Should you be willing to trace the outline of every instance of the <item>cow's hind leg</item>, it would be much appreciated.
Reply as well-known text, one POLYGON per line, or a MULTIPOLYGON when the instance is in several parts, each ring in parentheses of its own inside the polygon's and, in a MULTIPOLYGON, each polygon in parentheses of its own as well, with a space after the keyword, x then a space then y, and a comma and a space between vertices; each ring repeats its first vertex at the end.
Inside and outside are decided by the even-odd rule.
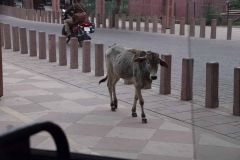
POLYGON ((112 96, 113 86, 113 77, 112 76, 108 76, 108 88, 109 92, 110 102, 111 110, 114 111, 115 111, 115 109, 112 96))
POLYGON ((133 104, 132 109, 132 115, 133 117, 137 117, 136 109, 137 99, 138 101, 138 96, 135 90, 135 95, 133 104))
POLYGON ((113 89, 113 96, 115 109, 119 108, 118 107, 118 102, 116 94, 116 84, 119 80, 120 78, 117 76, 115 76, 113 80, 113 85, 112 83, 113 89))
POLYGON ((147 123, 146 114, 145 116, 144 109, 144 101, 141 93, 141 89, 140 88, 136 88, 137 96, 138 94, 139 102, 141 107, 141 111, 142 113, 141 114, 142 118, 142 122, 145 123, 147 123))

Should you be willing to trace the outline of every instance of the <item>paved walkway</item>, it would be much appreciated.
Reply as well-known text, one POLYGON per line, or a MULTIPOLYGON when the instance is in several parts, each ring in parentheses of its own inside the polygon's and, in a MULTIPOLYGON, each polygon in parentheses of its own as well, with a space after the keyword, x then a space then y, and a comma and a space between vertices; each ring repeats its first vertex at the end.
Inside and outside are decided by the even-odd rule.
MULTIPOLYGON (((98 81, 103 77, 95 77, 93 73, 82 73, 81 69, 70 70, 68 66, 60 66, 56 63, 50 63, 46 60, 40 60, 36 57, 32 57, 8 50, 3 50, 4 95, 0 100, 0 132, 5 131, 11 127, 19 126, 36 121, 49 120, 59 124, 64 130, 67 135, 70 145, 71 151, 120 157, 131 159, 144 159, 188 160, 192 159, 231 160, 239 159, 240 137, 240 119, 215 109, 207 109, 201 106, 182 101, 175 98, 158 94, 156 90, 152 89, 143 91, 148 122, 147 124, 141 124, 141 117, 135 118, 131 117, 131 108, 133 93, 133 86, 124 85, 120 82, 117 87, 119 102, 119 109, 115 112, 110 111, 109 101, 106 84, 98 85, 98 81), (197 151, 194 158, 194 150, 197 151), (190 125, 193 121, 195 126, 190 125)), ((52 139, 46 134, 41 133, 31 138, 31 146, 36 148, 49 149, 55 149, 52 139)), ((141 116, 139 110, 137 115, 141 116)))

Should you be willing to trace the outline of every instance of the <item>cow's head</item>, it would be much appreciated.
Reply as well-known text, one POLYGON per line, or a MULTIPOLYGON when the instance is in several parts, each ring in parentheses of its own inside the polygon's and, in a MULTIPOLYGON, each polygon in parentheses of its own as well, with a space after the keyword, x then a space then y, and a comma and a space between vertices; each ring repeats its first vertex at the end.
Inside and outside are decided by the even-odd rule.
POLYGON ((168 64, 163 60, 159 58, 159 54, 157 53, 155 53, 151 51, 141 51, 140 54, 140 56, 134 58, 134 62, 143 63, 145 64, 147 69, 148 69, 150 73, 150 77, 152 80, 156 80, 157 78, 158 64, 159 64, 164 67, 168 68, 168 64))

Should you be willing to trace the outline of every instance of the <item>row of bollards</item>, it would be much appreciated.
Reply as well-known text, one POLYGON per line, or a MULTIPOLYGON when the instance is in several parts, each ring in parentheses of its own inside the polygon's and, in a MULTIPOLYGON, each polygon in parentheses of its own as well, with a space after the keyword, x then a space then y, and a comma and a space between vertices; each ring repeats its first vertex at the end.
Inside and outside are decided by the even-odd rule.
MULTIPOLYGON (((12 26, 13 38, 13 43, 11 46, 10 28, 10 24, 4 24, 0 23, 0 30, 3 25, 4 33, 4 45, 5 49, 11 49, 13 44, 13 51, 20 51, 21 54, 28 54, 28 44, 30 49, 29 54, 32 58, 33 57, 37 56, 37 51, 36 34, 37 34, 35 30, 29 30, 29 45, 27 42, 27 35, 26 28, 19 28, 16 26, 12 26)), ((205 106, 209 108, 215 108, 219 107, 218 91, 219 77, 219 62, 208 62, 206 65, 206 87, 205 106)), ((182 58, 182 69, 181 92, 181 100, 187 101, 193 99, 193 77, 194 59, 190 58, 182 58)), ((46 59, 46 44, 48 44, 49 54, 49 62, 57 62, 56 49, 56 38, 55 34, 50 34, 46 37, 45 32, 38 32, 39 42, 38 47, 39 45, 39 59, 46 59), (48 38, 48 42, 47 43, 46 38, 48 38)), ((161 78, 159 92, 161 94, 171 94, 171 77, 172 55, 161 55, 161 59, 165 60, 169 66, 168 68, 161 67, 161 71, 160 76, 161 78)), ((233 115, 240 115, 240 68, 234 68, 234 98, 233 115)), ((95 76, 104 76, 104 54, 103 50, 104 50, 103 44, 95 44, 95 76)), ((82 72, 91 72, 91 41, 84 41, 82 51, 82 72)), ((78 64, 78 38, 71 38, 70 43, 70 69, 75 69, 79 68, 78 64)), ((60 35, 58 39, 59 43, 59 66, 67 66, 67 60, 66 37, 60 35)), ((125 84, 130 84, 133 82, 124 81, 125 84)), ((2 41, 2 34, 1 39, 2 41)))

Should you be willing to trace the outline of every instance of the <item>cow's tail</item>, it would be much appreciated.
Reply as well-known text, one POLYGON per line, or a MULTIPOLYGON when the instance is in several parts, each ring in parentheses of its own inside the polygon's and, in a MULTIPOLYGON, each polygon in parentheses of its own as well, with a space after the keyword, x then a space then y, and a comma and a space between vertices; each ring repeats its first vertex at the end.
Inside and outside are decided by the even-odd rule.
POLYGON ((108 78, 108 76, 106 76, 106 77, 99 81, 99 84, 106 81, 108 78))

